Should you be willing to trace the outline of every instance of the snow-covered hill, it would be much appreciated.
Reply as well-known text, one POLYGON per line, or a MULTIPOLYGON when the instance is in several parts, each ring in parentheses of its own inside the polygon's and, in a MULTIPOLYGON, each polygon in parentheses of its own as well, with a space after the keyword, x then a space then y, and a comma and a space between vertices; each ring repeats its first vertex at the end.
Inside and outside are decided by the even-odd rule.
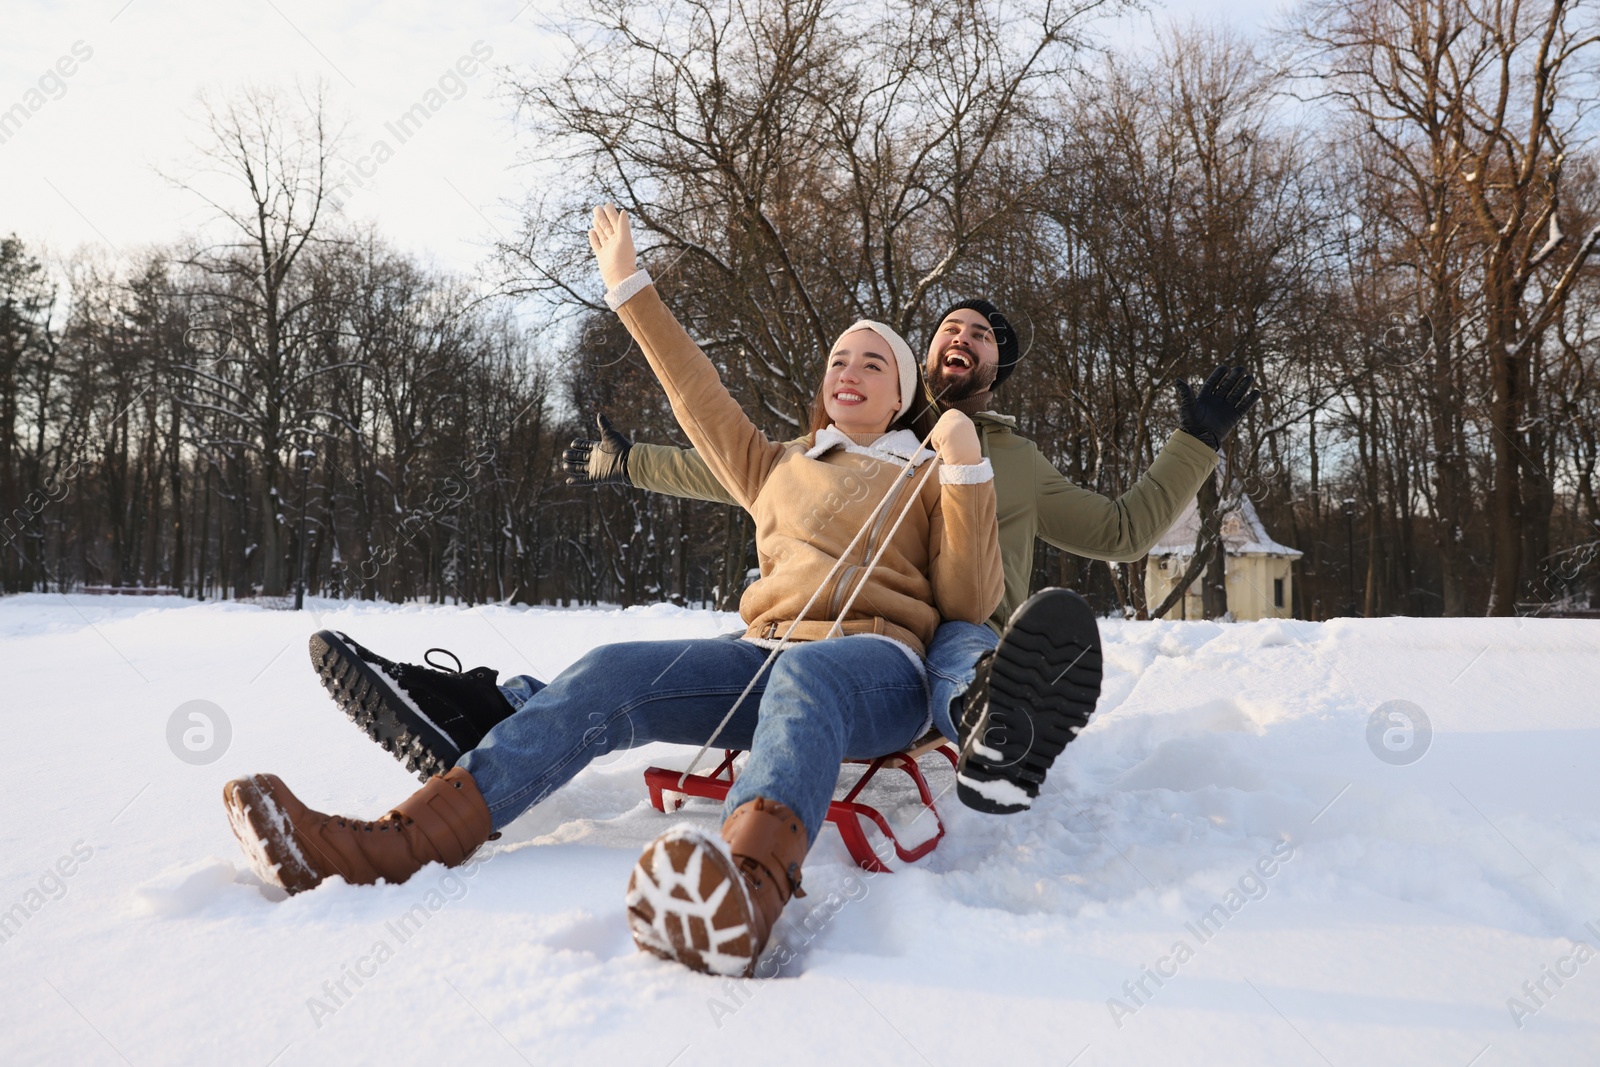
MULTIPOLYGON (((791 905, 776 936, 794 956, 779 979, 750 984, 704 978, 634 951, 623 918, 623 886, 639 849, 668 823, 648 805, 640 771, 651 762, 682 766, 690 751, 657 746, 609 757, 520 821, 469 871, 429 868, 407 885, 358 888, 336 882, 290 901, 270 902, 247 874, 219 804, 222 782, 249 771, 274 771, 323 810, 376 817, 417 783, 337 713, 306 664, 306 636, 331 625, 403 659, 446 645, 467 661, 550 676, 598 642, 721 633, 732 618, 660 606, 623 612, 316 606, 303 614, 174 601, 28 596, 0 600, 0 686, 7 764, 0 795, 0 1063, 13 1064, 784 1064, 1538 1064, 1595 1062, 1600 1043, 1600 627, 1591 622, 1497 620, 1106 624, 1107 686, 1093 725, 1067 751, 1033 812, 999 819, 940 802, 949 835, 933 855, 910 870, 866 877, 829 829, 807 863, 808 897, 791 905), (208 764, 183 746, 190 701, 215 704, 208 764)), ((935 790, 950 786, 949 772, 926 762, 935 790)), ((714 825, 712 806, 685 815, 714 825)))

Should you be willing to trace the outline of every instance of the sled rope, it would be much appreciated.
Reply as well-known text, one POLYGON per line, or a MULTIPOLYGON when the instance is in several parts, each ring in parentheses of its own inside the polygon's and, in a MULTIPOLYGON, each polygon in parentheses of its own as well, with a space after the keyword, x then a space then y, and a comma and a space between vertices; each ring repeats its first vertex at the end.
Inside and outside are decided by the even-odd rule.
MULTIPOLYGON (((700 748, 678 780, 680 788, 718 738, 779 653, 790 646, 789 636, 805 617, 823 591, 894 494, 900 478, 911 478, 916 457, 931 438, 934 431, 930 430, 897 473, 885 494, 872 511, 793 621, 708 739, 700 748)), ((841 620, 866 582, 866 577, 881 559, 889 542, 920 492, 921 488, 939 461, 929 461, 929 469, 908 500, 887 537, 840 614, 841 620)), ((836 619, 834 630, 840 628, 836 619)), ((942 393, 933 400, 942 399, 942 393)))
POLYGON ((923 487, 938 464, 929 462, 928 470, 908 497, 904 506, 885 536, 878 550, 863 572, 859 581, 842 607, 827 637, 831 637, 838 633, 842 633, 842 621, 846 618, 857 597, 865 587, 872 572, 884 556, 895 534, 906 517, 911 507, 918 499, 923 487))

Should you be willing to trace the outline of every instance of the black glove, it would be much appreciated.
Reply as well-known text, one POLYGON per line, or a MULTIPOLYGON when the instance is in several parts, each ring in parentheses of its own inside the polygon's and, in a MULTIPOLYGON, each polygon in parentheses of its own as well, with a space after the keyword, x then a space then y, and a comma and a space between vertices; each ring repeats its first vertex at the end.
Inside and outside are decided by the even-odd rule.
POLYGON ((627 456, 633 444, 613 427, 605 415, 599 414, 596 419, 600 434, 600 440, 574 439, 563 454, 563 462, 567 472, 566 485, 633 484, 628 477, 627 456))
POLYGON ((1180 378, 1175 381, 1180 403, 1180 429, 1191 434, 1219 452, 1222 441, 1260 396, 1259 390, 1250 390, 1254 378, 1242 367, 1231 368, 1219 366, 1211 374, 1197 395, 1185 380, 1180 378))

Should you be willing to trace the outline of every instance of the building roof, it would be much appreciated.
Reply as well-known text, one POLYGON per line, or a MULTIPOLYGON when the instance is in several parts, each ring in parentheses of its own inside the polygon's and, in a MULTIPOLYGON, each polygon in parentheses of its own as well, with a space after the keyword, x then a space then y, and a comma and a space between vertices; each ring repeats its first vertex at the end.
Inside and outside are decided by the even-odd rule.
MULTIPOLYGON (((1267 533, 1252 502, 1245 496, 1237 509, 1227 514, 1223 521, 1222 532, 1228 556, 1260 555, 1299 558, 1304 553, 1276 541, 1267 533)), ((1151 556, 1190 556, 1194 553, 1199 526, 1197 500, 1191 500, 1174 524, 1149 552, 1151 556)))

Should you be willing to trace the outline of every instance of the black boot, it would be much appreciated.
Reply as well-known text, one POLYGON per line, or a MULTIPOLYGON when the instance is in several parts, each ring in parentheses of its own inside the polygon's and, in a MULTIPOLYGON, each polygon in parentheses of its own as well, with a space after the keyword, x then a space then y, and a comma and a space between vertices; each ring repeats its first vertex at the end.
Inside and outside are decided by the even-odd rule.
POLYGON ((486 666, 462 672, 459 659, 444 649, 430 649, 428 655, 441 651, 457 661, 455 671, 390 661, 337 631, 325 630, 314 633, 309 642, 310 659, 325 688, 344 712, 374 740, 425 781, 451 769, 462 754, 476 747, 492 727, 515 712, 498 688, 496 671, 486 666))
POLYGON ((1099 695, 1102 671, 1100 639, 1093 611, 1082 598, 1069 590, 1049 589, 1030 597, 1012 616, 996 650, 982 657, 964 700, 958 731, 961 745, 957 781, 958 796, 968 806, 987 813, 1008 814, 1029 808, 1056 757, 1089 720, 1099 695))

